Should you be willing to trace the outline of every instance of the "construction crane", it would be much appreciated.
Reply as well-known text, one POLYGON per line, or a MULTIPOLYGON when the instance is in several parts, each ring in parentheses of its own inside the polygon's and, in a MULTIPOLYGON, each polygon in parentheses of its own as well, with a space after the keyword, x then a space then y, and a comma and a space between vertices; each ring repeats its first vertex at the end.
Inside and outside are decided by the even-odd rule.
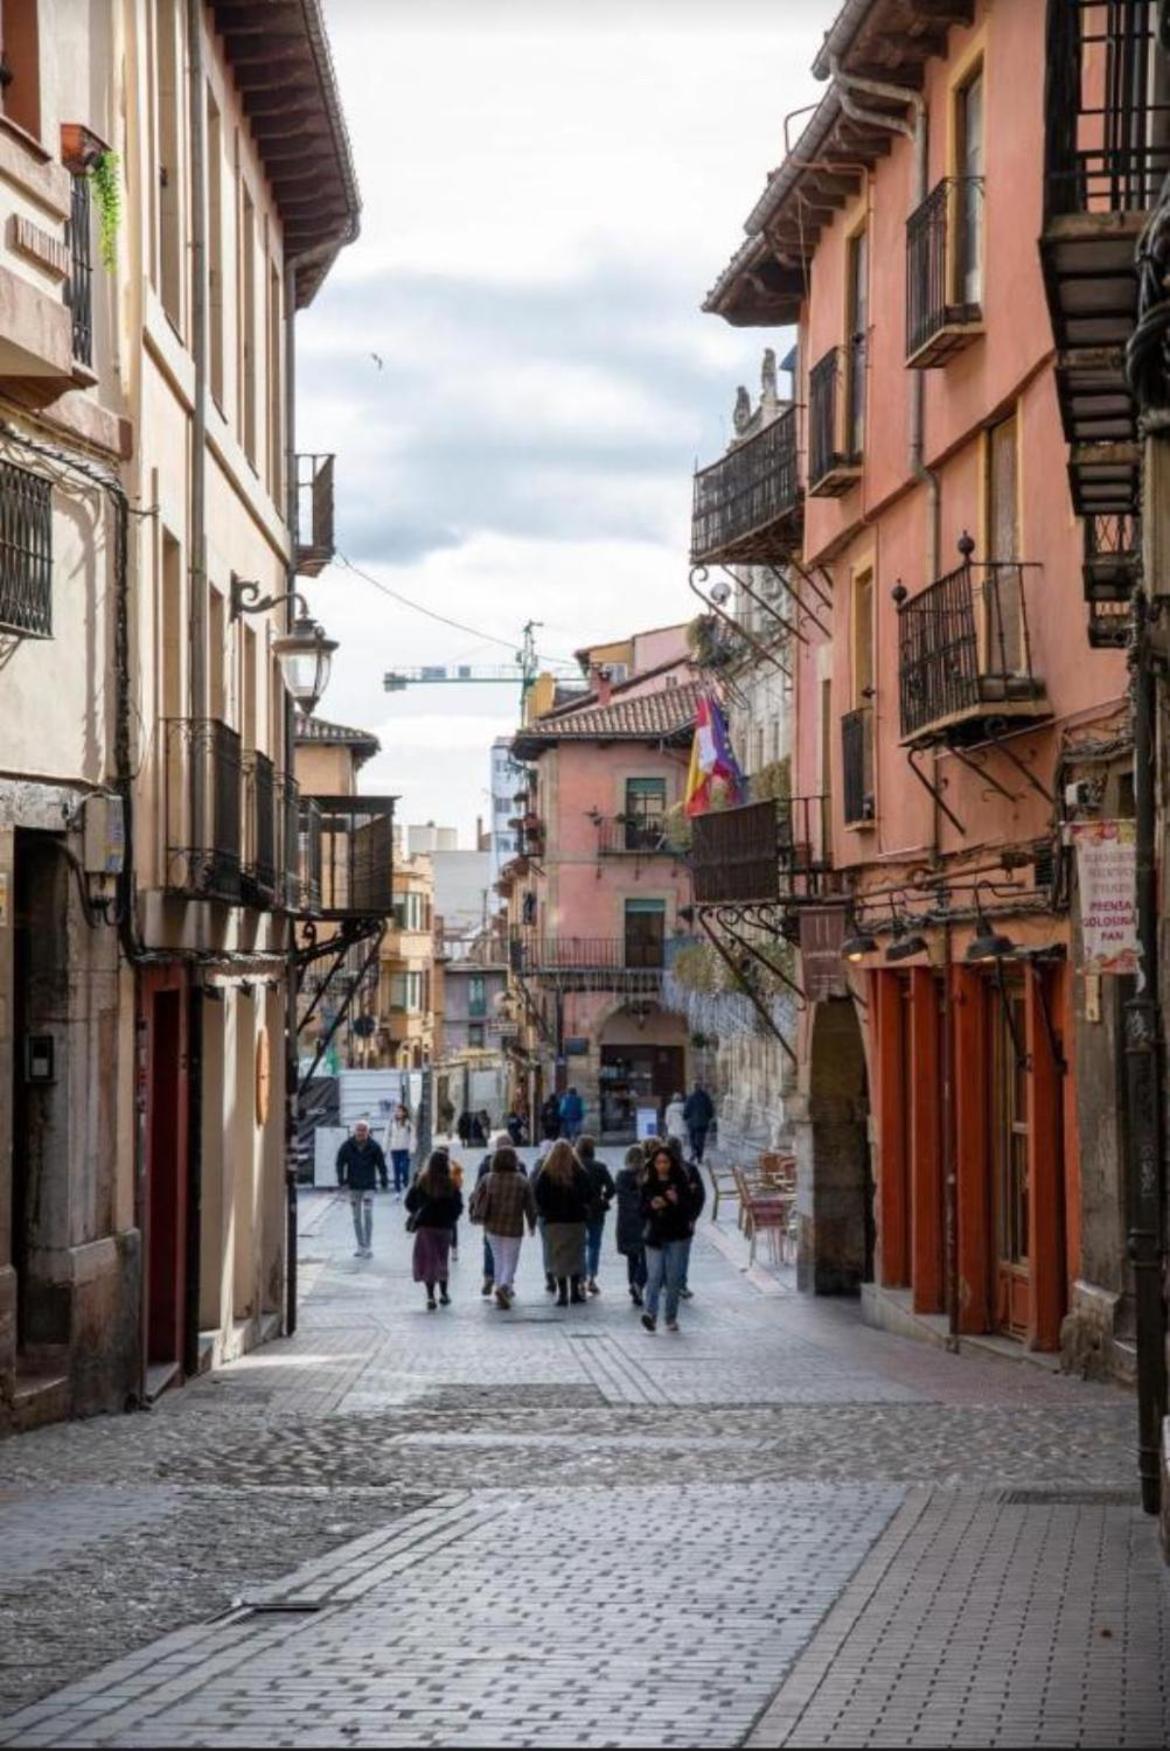
POLYGON ((535 631, 542 624, 530 620, 523 628, 523 641, 512 664, 478 666, 465 664, 435 664, 389 670, 384 674, 383 689, 389 693, 404 691, 409 686, 445 684, 519 684, 522 710, 528 692, 542 669, 559 677, 577 676, 573 665, 558 659, 542 661, 536 650, 535 631))

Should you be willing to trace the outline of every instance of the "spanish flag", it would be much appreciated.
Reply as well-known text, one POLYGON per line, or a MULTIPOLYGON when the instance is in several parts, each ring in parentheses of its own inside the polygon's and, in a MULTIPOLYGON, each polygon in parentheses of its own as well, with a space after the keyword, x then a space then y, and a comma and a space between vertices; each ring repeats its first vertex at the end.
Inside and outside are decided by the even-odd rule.
POLYGON ((685 800, 685 812, 690 818, 708 812, 713 808, 735 806, 746 800, 746 784, 733 750, 726 719, 719 704, 710 696, 702 696, 698 703, 685 800))

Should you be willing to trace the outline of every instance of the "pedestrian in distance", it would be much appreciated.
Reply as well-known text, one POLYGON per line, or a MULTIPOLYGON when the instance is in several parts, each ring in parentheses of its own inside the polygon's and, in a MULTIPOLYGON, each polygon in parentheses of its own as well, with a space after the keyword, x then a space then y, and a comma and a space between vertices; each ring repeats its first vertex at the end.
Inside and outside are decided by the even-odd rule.
POLYGON ((694 1160, 702 1163, 707 1136, 715 1116, 715 1109, 710 1096, 700 1082, 697 1081, 684 1106, 684 1118, 694 1160))
POLYGON ((559 1108, 560 1126, 562 1137, 571 1143, 575 1143, 581 1132, 584 1119, 584 1103, 575 1087, 570 1087, 561 1098, 559 1108))
POLYGON ((590 1136, 582 1136, 577 1143, 577 1155, 590 1183, 590 1194, 586 1230, 586 1288, 589 1294, 600 1294, 600 1287, 597 1280, 606 1216, 616 1193, 616 1186, 607 1166, 597 1155, 595 1140, 590 1136))
POLYGON ((513 1107, 505 1118, 505 1127, 513 1147, 519 1148, 524 1145, 527 1140, 527 1127, 523 1118, 513 1107))
POLYGON ((478 1141, 486 1145, 493 1131, 493 1127, 490 1114, 486 1108, 481 1110, 474 1116, 479 1135, 478 1141))
POLYGON ((643 1146, 635 1143, 627 1150, 624 1163, 616 1177, 616 1224, 615 1241, 618 1252, 626 1258, 629 1293, 635 1307, 642 1307, 646 1278, 646 1255, 644 1241, 645 1220, 642 1210, 642 1191, 645 1178, 646 1160, 643 1146))
POLYGON ((400 1198, 409 1184, 411 1161, 415 1144, 413 1123, 407 1106, 400 1102, 395 1108, 387 1125, 383 1146, 384 1152, 388 1155, 392 1172, 395 1196, 400 1198))
POLYGON ((690 1190, 690 1211, 691 1219, 690 1232, 687 1239, 680 1286, 680 1295, 683 1300, 693 1299, 693 1293, 689 1285, 689 1266, 695 1230, 706 1201, 706 1188, 701 1171, 696 1162, 685 1160, 681 1141, 672 1136, 666 1140, 673 1159, 686 1176, 690 1190))
POLYGON ((656 1331, 659 1303, 665 1287, 666 1330, 678 1331, 678 1311, 687 1244, 692 1228, 691 1208, 692 1194, 686 1173, 676 1161, 665 1142, 658 1142, 652 1148, 642 1195, 642 1208, 647 1265, 647 1280, 642 1324, 650 1332, 656 1331))
POLYGON ((541 1105, 540 1116, 543 1141, 550 1142, 556 1141, 560 1135, 560 1102, 556 1093, 552 1091, 541 1105))
POLYGON ((472 1196, 469 1212, 471 1221, 482 1224, 493 1262, 495 1298, 500 1310, 508 1310, 514 1301, 514 1282, 526 1222, 530 1234, 535 1232, 537 1215, 532 1185, 521 1169, 515 1149, 508 1143, 494 1151, 490 1169, 477 1186, 472 1196))
POLYGON ((374 1193, 379 1180, 383 1191, 388 1190, 389 1176, 384 1152, 376 1140, 371 1136, 368 1121, 362 1118, 355 1123, 352 1135, 340 1147, 336 1160, 338 1187, 349 1190, 352 1216, 357 1246, 354 1257, 367 1259, 372 1257, 372 1234, 374 1193))
POLYGON ((557 1288, 557 1306, 583 1302, 587 1299, 583 1288, 587 1223, 592 1196, 590 1179, 569 1142, 562 1139, 553 1145, 536 1180, 534 1189, 537 1207, 545 1223, 546 1249, 546 1272, 554 1278, 557 1288))
POLYGON ((414 1231, 413 1280, 425 1286, 428 1312, 436 1309, 435 1291, 437 1286, 441 1305, 450 1305, 448 1286, 452 1234, 463 1207, 463 1199, 453 1177, 450 1159, 446 1151, 437 1150, 431 1154, 426 1166, 411 1185, 406 1195, 408 1226, 414 1231))
POLYGON ((676 1093, 666 1107, 664 1122, 666 1140, 676 1139, 681 1143, 685 1143, 689 1140, 686 1116, 686 1106, 685 1097, 680 1093, 676 1093))
POLYGON ((471 1147, 473 1126, 472 1116, 469 1110, 465 1108, 459 1115, 457 1126, 457 1133, 460 1143, 465 1147, 471 1147))

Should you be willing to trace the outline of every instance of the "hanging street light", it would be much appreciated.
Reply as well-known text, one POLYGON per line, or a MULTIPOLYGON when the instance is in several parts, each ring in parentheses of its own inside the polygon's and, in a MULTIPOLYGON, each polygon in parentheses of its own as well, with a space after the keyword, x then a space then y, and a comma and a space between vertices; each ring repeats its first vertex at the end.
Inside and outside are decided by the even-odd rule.
POLYGON ((289 632, 273 640, 272 651, 280 663, 284 684, 298 708, 306 717, 311 715, 327 687, 330 676, 332 657, 338 646, 337 641, 328 638, 322 627, 304 612, 298 618, 289 632))
POLYGON ((967 949, 965 959, 969 962, 979 962, 996 961, 1016 954, 1017 946, 1010 937, 994 929, 982 910, 977 887, 974 896, 977 919, 976 933, 967 949))

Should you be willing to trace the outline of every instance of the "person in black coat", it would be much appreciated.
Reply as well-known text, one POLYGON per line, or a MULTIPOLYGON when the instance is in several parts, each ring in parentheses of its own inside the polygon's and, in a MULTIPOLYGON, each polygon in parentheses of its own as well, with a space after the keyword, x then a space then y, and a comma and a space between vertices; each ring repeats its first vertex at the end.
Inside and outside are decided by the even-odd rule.
POLYGON ((559 1305, 587 1300, 583 1288, 586 1230, 593 1194, 591 1183, 571 1144, 563 1138, 553 1145, 535 1178, 534 1187, 537 1209, 544 1225, 546 1274, 556 1283, 559 1305))
POLYGON ((616 1223, 615 1242, 618 1253, 626 1257, 629 1292, 634 1305, 641 1308, 647 1272, 645 1247, 643 1238, 645 1223, 642 1211, 642 1192, 646 1169, 645 1152, 641 1144, 634 1144, 627 1150, 624 1164, 616 1176, 616 1223))
POLYGON ((388 1190, 389 1174, 385 1156, 379 1143, 371 1137, 367 1120, 360 1120, 355 1123, 353 1133, 340 1147, 336 1160, 336 1168, 338 1187, 349 1191, 357 1247, 354 1257, 366 1259, 372 1257, 372 1228, 374 1193, 379 1179, 383 1191, 388 1190))
POLYGON ((680 1297, 685 1300, 693 1299, 693 1292, 689 1286, 689 1265, 694 1235, 698 1220, 706 1201, 706 1189, 701 1170, 695 1162, 684 1160, 681 1143, 675 1138, 670 1138, 667 1143, 672 1155, 687 1177, 691 1195, 691 1232, 688 1238, 680 1288, 680 1297))
POLYGON ((642 1212, 645 1223, 644 1237, 647 1260, 647 1282, 642 1323, 650 1333, 656 1330, 659 1301, 665 1286, 666 1329, 678 1331, 677 1317, 688 1244, 693 1230, 692 1206, 693 1196, 689 1179, 664 1142, 653 1145, 642 1193, 642 1212))
POLYGON ((600 1294, 597 1276, 606 1216, 616 1193, 616 1186, 607 1166, 597 1155, 595 1140, 590 1136, 582 1136, 577 1145, 578 1158, 590 1182, 591 1194, 586 1229, 586 1287, 589 1294, 600 1294))
POLYGON ((453 1230, 463 1209, 463 1198, 452 1177, 450 1158, 446 1151, 435 1151, 406 1194, 405 1203, 414 1231, 413 1278, 425 1285, 428 1311, 436 1310, 435 1289, 437 1284, 442 1306, 449 1306, 448 1275, 453 1230))
POLYGON ((702 1163, 707 1134, 714 1119, 715 1109, 710 1096, 700 1083, 696 1084, 684 1105, 683 1116, 687 1127, 693 1157, 697 1162, 702 1163))
POLYGON ((541 1126, 544 1140, 549 1142, 556 1141, 560 1135, 560 1113, 558 1097, 554 1091, 545 1099, 540 1110, 541 1126))

